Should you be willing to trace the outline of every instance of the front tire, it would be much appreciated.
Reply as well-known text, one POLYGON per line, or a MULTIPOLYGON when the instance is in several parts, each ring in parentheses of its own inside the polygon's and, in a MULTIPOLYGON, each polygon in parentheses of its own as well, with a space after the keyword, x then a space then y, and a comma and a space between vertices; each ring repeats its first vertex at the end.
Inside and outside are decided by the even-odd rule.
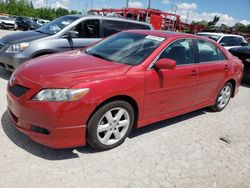
POLYGON ((87 127, 87 140, 90 145, 95 149, 99 151, 109 150, 118 146, 122 144, 131 131, 134 123, 134 111, 132 106, 128 102, 120 100, 116 100, 106 104, 100 108, 93 114, 88 122, 87 127))
POLYGON ((229 102, 232 95, 233 89, 233 87, 231 83, 229 82, 225 84, 222 88, 217 96, 215 103, 211 108, 212 110, 216 112, 221 111, 226 107, 229 102))

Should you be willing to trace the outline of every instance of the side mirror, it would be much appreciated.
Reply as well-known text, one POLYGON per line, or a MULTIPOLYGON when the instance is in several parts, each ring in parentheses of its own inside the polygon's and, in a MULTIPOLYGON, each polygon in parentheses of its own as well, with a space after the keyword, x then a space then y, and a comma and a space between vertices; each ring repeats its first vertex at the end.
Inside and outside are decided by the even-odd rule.
POLYGON ((226 45, 225 43, 221 43, 221 42, 219 43, 223 46, 227 46, 226 45))
POLYGON ((79 32, 70 30, 67 34, 67 36, 66 34, 67 38, 77 38, 79 34, 79 32))
POLYGON ((247 46, 247 42, 241 42, 241 44, 239 45, 243 46, 247 46))
POLYGON ((176 61, 171 59, 165 58, 163 58, 159 60, 154 64, 154 68, 158 70, 161 69, 165 69, 174 70, 176 67, 176 61))

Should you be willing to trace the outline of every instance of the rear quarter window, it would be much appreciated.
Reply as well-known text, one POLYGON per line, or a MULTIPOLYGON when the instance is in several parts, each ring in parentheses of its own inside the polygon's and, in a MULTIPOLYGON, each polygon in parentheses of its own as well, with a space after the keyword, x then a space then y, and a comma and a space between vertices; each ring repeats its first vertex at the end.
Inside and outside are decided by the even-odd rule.
POLYGON ((224 53, 217 47, 213 44, 207 41, 199 40, 197 42, 198 52, 199 62, 207 62, 220 61, 227 60, 227 59, 224 53))

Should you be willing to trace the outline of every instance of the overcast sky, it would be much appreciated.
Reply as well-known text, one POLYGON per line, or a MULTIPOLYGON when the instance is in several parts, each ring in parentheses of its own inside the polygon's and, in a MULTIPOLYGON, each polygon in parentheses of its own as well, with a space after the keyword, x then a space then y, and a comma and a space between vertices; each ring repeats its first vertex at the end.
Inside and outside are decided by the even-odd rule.
MULTIPOLYGON (((250 24, 250 0, 186 0, 182 1, 178 0, 151 0, 151 7, 157 9, 165 11, 170 11, 172 6, 175 5, 177 6, 177 13, 180 14, 183 21, 186 21, 186 17, 189 10, 189 17, 188 22, 191 22, 193 20, 199 21, 203 19, 206 20, 212 20, 215 15, 217 15, 221 18, 218 24, 224 23, 230 26, 234 25, 236 22, 240 22, 244 24, 250 24)), ((67 8, 71 10, 75 10, 82 11, 85 7, 87 2, 89 10, 91 5, 91 0, 32 0, 35 7, 41 7, 45 6, 47 1, 50 7, 63 7, 67 8)), ((92 7, 96 9, 105 8, 121 8, 126 6, 126 0, 92 0, 92 7)), ((130 0, 129 6, 136 8, 147 8, 148 4, 148 0, 130 0)))

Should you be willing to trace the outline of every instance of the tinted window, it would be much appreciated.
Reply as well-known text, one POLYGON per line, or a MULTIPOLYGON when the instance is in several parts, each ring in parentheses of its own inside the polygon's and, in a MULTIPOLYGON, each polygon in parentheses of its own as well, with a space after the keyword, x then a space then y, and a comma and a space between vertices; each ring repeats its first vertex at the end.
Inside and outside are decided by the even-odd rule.
POLYGON ((113 34, 127 29, 126 26, 126 22, 117 21, 107 20, 103 20, 103 29, 104 37, 106 37, 113 34))
POLYGON ((227 58, 223 52, 219 49, 217 48, 218 55, 218 59, 219 61, 226 60, 227 60, 227 58))
POLYGON ((159 59, 166 58, 172 59, 175 60, 177 65, 189 64, 193 64, 194 62, 194 54, 193 43, 191 39, 181 39, 183 40, 179 40, 173 43, 164 50, 159 59))
POLYGON ((229 37, 228 40, 228 46, 240 46, 243 41, 243 39, 239 37, 229 37))
POLYGON ((197 45, 198 45, 199 61, 202 62, 208 62, 221 60, 225 60, 226 58, 224 54, 215 46, 211 43, 206 41, 198 40, 197 45))
POLYGON ((127 25, 127 29, 145 29, 150 30, 150 27, 146 25, 133 23, 128 22, 127 25))
POLYGON ((243 41, 244 40, 240 37, 228 36, 226 36, 224 37, 220 40, 221 45, 222 43, 223 45, 224 46, 240 46, 243 41))
POLYGON ((77 31, 79 34, 78 33, 78 38, 100 38, 100 37, 99 20, 88 20, 84 21, 80 23, 71 30, 73 30, 77 31))

